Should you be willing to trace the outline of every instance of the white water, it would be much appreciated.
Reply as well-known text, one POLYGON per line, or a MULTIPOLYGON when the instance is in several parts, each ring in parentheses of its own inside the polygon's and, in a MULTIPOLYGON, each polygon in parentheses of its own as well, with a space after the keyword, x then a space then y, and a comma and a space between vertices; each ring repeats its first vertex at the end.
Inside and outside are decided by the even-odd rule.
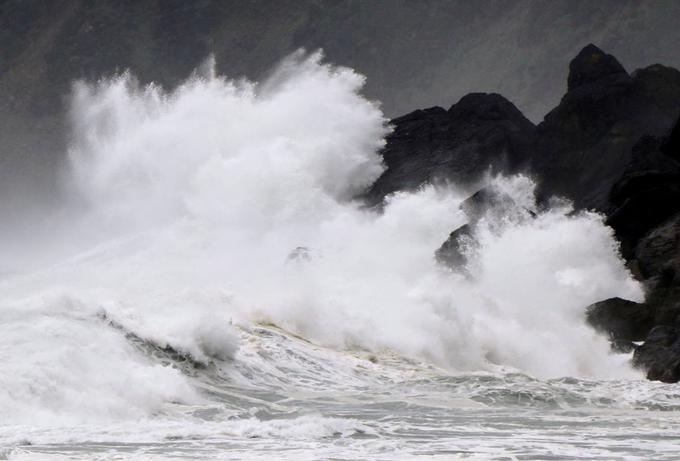
MULTIPOLYGON (((542 429, 546 415, 528 413, 516 421, 503 413, 508 406, 561 408, 673 409, 676 393, 664 394, 663 386, 642 381, 623 356, 610 355, 608 343, 584 324, 584 306, 612 295, 639 300, 643 294, 624 267, 611 232, 594 213, 569 214, 568 205, 540 212, 534 220, 523 209, 535 209, 532 180, 523 176, 489 179, 492 184, 510 194, 519 205, 511 220, 488 215, 481 223, 466 276, 436 265, 433 253, 453 229, 466 222, 458 206, 465 192, 428 187, 390 197, 383 213, 364 209, 354 199, 383 171, 378 152, 389 129, 377 105, 360 96, 363 78, 350 70, 322 64, 319 54, 288 58, 265 83, 238 82, 214 75, 210 64, 174 91, 138 86, 130 75, 74 87, 71 162, 65 176, 71 201, 50 241, 33 242, 38 251, 71 256, 0 279, 0 409, 0 440, 11 457, 57 454, 88 457, 107 443, 140 457, 194 456, 201 446, 205 457, 225 458, 227 449, 251 459, 285 448, 292 458, 308 458, 320 440, 344 440, 323 456, 379 457, 393 449, 412 457, 410 430, 434 423, 430 452, 442 454, 450 434, 426 415, 434 413, 447 425, 519 424, 517 435, 542 429), (251 446, 250 436, 268 440, 263 446, 251 446), (367 405, 388 419, 373 419, 367 405), (138 452, 129 447, 136 443, 151 444, 138 452), (192 439, 203 440, 197 447, 185 442, 192 439)), ((492 457, 507 449, 500 434, 497 441, 476 449, 470 444, 457 445, 463 453, 492 457)), ((561 435, 545 445, 578 447, 561 435)), ((592 450, 609 450, 606 439, 592 450)), ((604 435, 613 422, 604 416, 604 435)))

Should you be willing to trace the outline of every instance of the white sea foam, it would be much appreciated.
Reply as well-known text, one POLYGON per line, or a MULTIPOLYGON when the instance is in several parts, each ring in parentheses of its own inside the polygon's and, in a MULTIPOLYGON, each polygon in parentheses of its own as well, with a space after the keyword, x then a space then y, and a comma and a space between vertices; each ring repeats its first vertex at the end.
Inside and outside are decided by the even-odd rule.
MULTIPOLYGON (((584 325, 583 308, 591 302, 615 295, 639 300, 642 291, 624 268, 611 232, 597 214, 571 214, 565 206, 499 223, 489 216, 477 228, 478 245, 470 249, 467 277, 437 265, 432 255, 452 230, 466 221, 458 206, 465 194, 429 186, 389 197, 383 213, 363 209, 353 198, 373 182, 383 170, 379 151, 388 128, 378 106, 359 95, 365 79, 349 69, 322 64, 320 54, 289 57, 265 83, 232 81, 208 71, 196 75, 170 93, 152 85, 141 88, 130 74, 75 86, 72 113, 74 131, 67 180, 74 201, 67 232, 55 232, 55 243, 78 249, 77 255, 46 269, 4 279, 0 287, 3 321, 0 348, 5 357, 2 398, 12 422, 42 417, 38 407, 53 415, 118 417, 157 412, 165 401, 193 401, 198 398, 178 371, 154 363, 125 339, 125 332, 163 348, 169 346, 201 363, 239 358, 233 325, 269 321, 326 347, 382 352, 389 350, 455 371, 513 369, 539 376, 619 376, 631 373, 627 365, 610 357, 606 341, 584 325), (58 301, 43 294, 57 291, 67 296, 58 301)), ((523 207, 535 208, 531 179, 522 176, 492 179, 523 207)))

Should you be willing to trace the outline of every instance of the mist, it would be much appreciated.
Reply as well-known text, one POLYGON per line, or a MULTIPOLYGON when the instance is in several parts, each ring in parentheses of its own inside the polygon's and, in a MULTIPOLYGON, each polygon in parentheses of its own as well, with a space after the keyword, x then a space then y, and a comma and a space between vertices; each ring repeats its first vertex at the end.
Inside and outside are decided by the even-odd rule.
POLYGON ((51 235, 34 234, 30 246, 62 258, 51 264, 4 278, 1 285, 3 321, 13 334, 3 336, 3 350, 10 351, 26 342, 38 350, 11 363, 27 381, 47 372, 66 384, 57 389, 47 387, 15 401, 24 384, 12 378, 3 383, 5 404, 26 418, 75 417, 69 408, 82 398, 96 406, 79 410, 85 418, 104 412, 135 417, 147 392, 156 396, 142 407, 152 413, 165 398, 190 402, 200 400, 184 377, 145 362, 119 332, 107 330, 101 318, 160 348, 170 347, 202 363, 231 359, 239 348, 235 325, 272 324, 321 345, 340 350, 391 351, 455 371, 514 370, 545 377, 568 375, 602 377, 636 376, 623 359, 612 360, 607 341, 583 323, 583 307, 603 297, 618 295, 641 300, 643 292, 622 263, 612 232, 595 213, 572 213, 569 205, 538 211, 533 194, 535 184, 526 176, 488 178, 490 185, 513 197, 518 207, 513 219, 486 217, 476 232, 480 246, 468 248, 469 264, 465 275, 437 265, 433 253, 450 232, 468 219, 457 207, 466 194, 451 188, 424 187, 415 192, 391 195, 382 212, 366 209, 354 198, 383 172, 379 152, 389 127, 379 107, 359 94, 365 79, 352 70, 323 63, 321 53, 296 53, 282 62, 269 79, 259 84, 219 76, 208 66, 170 92, 153 85, 141 86, 130 73, 92 83, 75 84, 71 110, 73 135, 62 183, 68 199, 51 219, 62 220, 51 235), (118 380, 106 378, 104 386, 89 377, 112 374, 140 383, 132 394, 118 380), (91 349, 94 333, 105 345, 91 349))

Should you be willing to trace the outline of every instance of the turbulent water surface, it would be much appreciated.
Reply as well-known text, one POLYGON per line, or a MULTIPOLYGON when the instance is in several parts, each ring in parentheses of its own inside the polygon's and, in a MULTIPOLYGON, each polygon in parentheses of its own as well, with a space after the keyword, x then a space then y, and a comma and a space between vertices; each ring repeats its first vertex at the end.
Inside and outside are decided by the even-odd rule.
POLYGON ((568 204, 557 200, 551 209, 536 209, 531 178, 523 176, 488 178, 489 185, 513 197, 517 207, 500 215, 486 214, 466 248, 468 266, 454 272, 435 263, 433 252, 466 218, 457 207, 470 191, 430 186, 389 197, 383 210, 368 210, 355 199, 383 170, 379 151, 389 127, 378 106, 359 95, 364 79, 349 69, 322 64, 320 55, 293 55, 260 84, 216 77, 209 62, 175 91, 138 86, 130 75, 73 86, 71 161, 64 169, 65 205, 23 237, 24 247, 1 248, 8 257, 0 267, 0 456, 11 459, 405 459, 431 455, 444 459, 677 459, 680 391, 674 386, 644 381, 625 355, 611 355, 607 341, 585 325, 583 306, 612 295, 641 300, 642 290, 624 267, 611 231, 596 213, 573 213, 568 204))

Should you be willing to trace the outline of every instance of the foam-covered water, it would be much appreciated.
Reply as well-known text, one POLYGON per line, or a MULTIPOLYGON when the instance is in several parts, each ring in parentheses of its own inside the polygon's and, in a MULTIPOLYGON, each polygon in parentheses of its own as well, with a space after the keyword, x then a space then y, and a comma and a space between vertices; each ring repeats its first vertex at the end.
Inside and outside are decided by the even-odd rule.
POLYGON ((595 213, 575 213, 564 203, 544 211, 537 209, 530 177, 489 178, 490 185, 514 197, 515 213, 485 216, 477 226, 476 243, 467 248, 469 264, 463 273, 439 266, 432 256, 451 230, 467 221, 457 206, 469 191, 429 186, 390 197, 383 211, 367 210, 355 198, 383 171, 379 150, 389 128, 377 105, 360 96, 363 78, 350 70, 322 64, 320 55, 297 54, 287 60, 261 84, 216 77, 209 62, 175 91, 138 86, 130 74, 73 87, 71 162, 63 175, 69 202, 51 217, 50 238, 32 238, 23 260, 3 262, 6 274, 0 280, 0 437, 1 455, 13 459, 185 459, 405 459, 433 454, 443 458, 522 459, 570 458, 603 459, 674 459, 679 395, 675 387, 643 381, 624 355, 611 355, 607 341, 585 325, 583 306, 612 295, 641 300, 641 289, 624 267, 611 231, 595 213))

